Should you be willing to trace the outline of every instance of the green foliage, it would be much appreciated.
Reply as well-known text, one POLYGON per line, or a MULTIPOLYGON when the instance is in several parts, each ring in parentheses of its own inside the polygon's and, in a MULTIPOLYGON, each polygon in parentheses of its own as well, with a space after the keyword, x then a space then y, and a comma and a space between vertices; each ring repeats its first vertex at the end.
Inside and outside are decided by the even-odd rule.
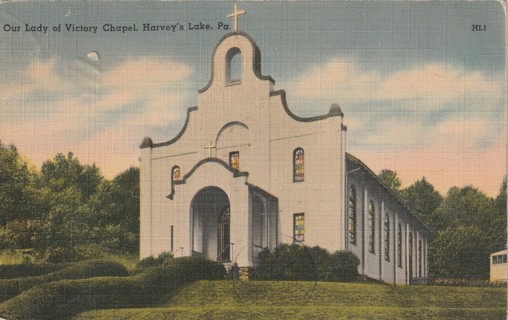
POLYGON ((0 227, 0 250, 7 249, 14 249, 19 248, 21 247, 21 243, 20 234, 15 232, 12 230, 8 228, 4 227, 0 227))
POLYGON ((330 255, 326 262, 326 281, 335 281, 348 282, 355 281, 357 277, 358 273, 357 271, 360 264, 359 258, 350 251, 338 251, 330 255))
POLYGON ((385 185, 387 186, 396 193, 398 194, 400 193, 401 183, 396 171, 391 170, 387 169, 382 169, 378 175, 378 176, 385 185))
POLYGON ((0 301, 4 301, 17 295, 20 293, 38 285, 64 279, 76 279, 89 278, 101 276, 124 276, 128 275, 128 272, 123 265, 113 261, 103 260, 91 260, 81 262, 44 275, 24 277, 16 279, 8 279, 0 280, 0 301))
POLYGON ((169 292, 173 292, 190 281, 202 279, 222 279, 225 275, 225 269, 220 263, 197 258, 179 258, 171 260, 163 266, 148 268, 141 273, 131 277, 104 277, 80 280, 65 280, 42 284, 27 291, 7 301, 0 305, 0 316, 10 319, 61 319, 83 311, 96 309, 111 308, 139 307, 153 304, 160 296, 169 292))
POLYGON ((420 217, 426 225, 435 231, 437 227, 433 218, 434 211, 440 206, 443 201, 443 197, 435 189, 433 185, 427 181, 428 180, 424 177, 417 181, 410 186, 401 191, 401 196, 405 202, 406 206, 420 217))
POLYGON ((429 249, 430 270, 433 275, 439 277, 480 277, 487 278, 489 273, 489 254, 505 246, 506 236, 506 214, 496 210, 495 201, 472 186, 467 186, 462 188, 453 187, 449 190, 446 198, 433 214, 434 223, 437 233, 429 249))
POLYGON ((150 267, 160 266, 169 262, 169 260, 173 259, 173 254, 169 252, 162 252, 156 259, 152 256, 143 259, 139 261, 136 265, 136 269, 139 270, 150 267))
POLYGON ((35 174, 34 170, 30 169, 27 164, 20 156, 15 146, 11 145, 6 147, 0 140, 0 226, 4 227, 8 221, 32 218, 37 217, 39 204, 37 200, 38 191, 34 184, 35 174))
POLYGON ((492 282, 486 279, 456 278, 436 278, 431 280, 431 285, 436 286, 453 286, 476 287, 491 287, 506 288, 506 281, 496 281, 492 282))
POLYGON ((295 244, 290 245, 284 244, 279 246, 272 252, 266 249, 259 254, 259 263, 256 272, 257 278, 261 280, 278 280, 323 281, 351 281, 355 280, 358 273, 359 260, 351 251, 338 251, 330 255, 329 252, 317 246, 312 248, 295 244))
POLYGON ((266 280, 315 280, 318 276, 315 263, 311 254, 311 253, 307 247, 294 244, 291 245, 283 244, 279 246, 271 253, 267 248, 259 253, 259 264, 256 270, 257 276, 259 279, 266 280))
POLYGON ((456 226, 451 226, 439 232, 435 238, 429 251, 429 258, 432 263, 431 270, 433 274, 443 277, 472 278, 482 277, 486 278, 489 272, 489 258, 490 250, 487 248, 490 247, 488 236, 477 226, 470 226, 458 225, 456 226))
POLYGON ((50 273, 62 269, 71 265, 70 263, 63 263, 61 264, 18 264, 4 265, 0 265, 0 279, 6 279, 19 278, 31 276, 38 276, 50 273))

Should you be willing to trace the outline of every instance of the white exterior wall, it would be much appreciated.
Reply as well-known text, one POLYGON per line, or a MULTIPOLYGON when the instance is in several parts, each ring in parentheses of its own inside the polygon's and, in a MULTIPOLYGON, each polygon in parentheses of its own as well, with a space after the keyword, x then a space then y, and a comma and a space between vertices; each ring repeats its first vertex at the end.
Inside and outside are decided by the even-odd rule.
MULTIPOLYGON (((418 278, 418 240, 422 239, 422 279, 428 275, 426 257, 427 237, 425 228, 400 202, 395 196, 388 192, 384 186, 370 173, 357 165, 350 163, 347 168, 348 172, 347 193, 353 185, 356 191, 357 224, 356 231, 356 243, 347 242, 347 248, 357 255, 360 259, 359 272, 371 278, 389 283, 404 284, 409 284, 409 250, 408 245, 410 231, 413 237, 413 266, 412 278, 418 278), (369 252, 369 237, 368 216, 369 204, 372 200, 374 204, 375 212, 375 252, 369 252), (384 223, 386 214, 388 214, 390 230, 389 235, 389 260, 385 260, 385 244, 384 240, 385 232, 384 223), (402 266, 399 268, 397 248, 398 223, 401 223, 402 235, 401 247, 402 253, 402 266)), ((346 231, 348 232, 349 223, 346 223, 346 231)))
MULTIPOLYGON (((187 122, 178 137, 166 143, 156 144, 142 149, 142 231, 141 258, 169 250, 171 238, 171 225, 174 229, 173 246, 176 255, 191 255, 188 240, 191 236, 183 230, 190 230, 188 214, 192 196, 182 197, 182 193, 198 192, 187 184, 176 185, 173 199, 168 198, 171 194, 171 169, 177 164, 180 168, 182 177, 188 174, 199 161, 208 158, 217 158, 228 163, 230 151, 240 151, 240 172, 248 172, 247 182, 269 193, 278 199, 279 215, 279 233, 277 237, 280 243, 291 243, 293 235, 293 213, 305 213, 305 245, 319 245, 333 251, 344 248, 342 176, 342 161, 345 150, 341 147, 342 133, 342 115, 337 106, 329 114, 322 117, 303 119, 293 115, 285 105, 284 92, 273 92, 273 82, 267 77, 262 77, 254 66, 258 47, 244 34, 233 34, 218 44, 213 56, 211 82, 199 93, 199 107, 189 110, 187 122), (226 54, 231 47, 237 47, 242 53, 243 75, 241 81, 228 82, 226 72, 226 54), (299 146, 305 150, 305 182, 293 182, 293 150, 299 146), (211 153, 206 147, 210 143, 214 147, 211 153)), ((230 196, 232 217, 234 208, 238 208, 243 198, 236 198, 221 187, 230 196)), ((192 179, 204 179, 193 176, 199 173, 206 175, 207 171, 197 170, 192 175, 192 179)), ((217 174, 231 176, 231 172, 218 170, 217 174)), ((251 257, 244 262, 251 264, 251 257)), ((231 235, 235 231, 231 225, 231 235)))

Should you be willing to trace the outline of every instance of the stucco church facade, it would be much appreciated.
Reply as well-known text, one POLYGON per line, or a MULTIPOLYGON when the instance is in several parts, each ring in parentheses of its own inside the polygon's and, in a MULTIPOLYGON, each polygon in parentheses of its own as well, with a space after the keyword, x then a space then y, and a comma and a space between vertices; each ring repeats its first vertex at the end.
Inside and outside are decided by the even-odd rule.
POLYGON ((361 259, 359 273, 389 283, 409 284, 412 279, 427 277, 427 247, 429 232, 417 217, 407 209, 399 198, 360 160, 345 152, 347 127, 343 123, 344 115, 338 105, 332 105, 328 113, 317 117, 303 118, 293 114, 287 104, 284 90, 274 91, 274 79, 261 73, 261 52, 252 38, 246 33, 235 31, 221 38, 213 52, 210 81, 199 93, 198 106, 188 109, 186 122, 178 135, 169 141, 155 143, 146 136, 141 145, 141 206, 140 255, 142 259, 169 250, 177 256, 202 256, 228 264, 236 262, 240 268, 256 266, 258 253, 264 248, 274 249, 280 243, 299 243, 310 246, 319 246, 333 252, 337 250, 351 250, 361 259))

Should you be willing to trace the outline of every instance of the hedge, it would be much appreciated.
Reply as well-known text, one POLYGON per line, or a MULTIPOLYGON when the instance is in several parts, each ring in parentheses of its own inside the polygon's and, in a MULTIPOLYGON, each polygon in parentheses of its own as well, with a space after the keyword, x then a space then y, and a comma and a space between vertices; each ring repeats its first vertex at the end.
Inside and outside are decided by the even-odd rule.
POLYGON ((223 279, 226 272, 222 264, 198 258, 182 258, 172 259, 162 266, 147 268, 141 273, 131 277, 106 277, 76 280, 62 280, 41 285, 33 288, 5 302, 0 305, 0 316, 11 320, 20 319, 63 319, 84 311, 108 308, 125 308, 140 307, 151 305, 163 295, 178 290, 182 285, 195 280, 208 280, 223 279))
POLYGON ((75 279, 90 278, 100 276, 127 276, 129 271, 121 264, 117 262, 108 260, 89 260, 72 264, 62 269, 45 275, 37 276, 25 277, 17 279, 6 279, 0 280, 0 301, 4 301, 17 295, 33 287, 41 284, 64 279, 75 279))
POLYGON ((59 264, 20 264, 4 265, 0 265, 0 279, 10 279, 22 277, 34 276, 38 276, 46 274, 57 271, 64 268, 72 265, 72 263, 63 263, 59 264))
POLYGON ((256 277, 260 280, 277 280, 308 281, 342 281, 346 282, 356 280, 358 273, 357 269, 359 265, 360 261, 351 251, 338 251, 332 254, 318 246, 310 247, 294 244, 290 245, 284 244, 277 247, 274 251, 264 250, 258 255, 259 263, 256 269, 256 277))

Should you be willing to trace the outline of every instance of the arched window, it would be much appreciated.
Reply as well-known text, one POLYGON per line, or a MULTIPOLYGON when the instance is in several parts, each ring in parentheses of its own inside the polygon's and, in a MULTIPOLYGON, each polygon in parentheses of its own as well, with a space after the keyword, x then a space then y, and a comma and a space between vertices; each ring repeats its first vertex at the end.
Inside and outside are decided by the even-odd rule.
POLYGON ((409 232, 408 239, 408 269, 409 279, 411 280, 413 277, 413 241, 412 234, 413 233, 409 232))
POLYGON ((418 275, 421 279, 422 275, 422 242, 420 239, 418 242, 418 275))
POLYGON ((388 213, 385 214, 384 229, 384 252, 385 260, 389 261, 390 259, 389 249, 390 247, 390 226, 388 213))
POLYGON ((350 187, 349 197, 349 239, 350 243, 356 244, 356 206, 357 208, 356 199, 356 191, 354 186, 350 187))
POLYGON ((295 182, 299 182, 304 181, 304 150, 301 148, 296 148, 293 153, 293 181, 295 182))
POLYGON ((374 204, 372 200, 369 204, 368 217, 369 238, 369 251, 372 253, 376 252, 375 251, 375 213, 374 204))
POLYGON ((398 267, 402 268, 402 230, 400 222, 398 225, 397 238, 397 253, 398 267))
POLYGON ((243 76, 243 61, 240 49, 235 47, 228 50, 226 57, 226 83, 230 83, 236 81, 240 81, 243 76))

